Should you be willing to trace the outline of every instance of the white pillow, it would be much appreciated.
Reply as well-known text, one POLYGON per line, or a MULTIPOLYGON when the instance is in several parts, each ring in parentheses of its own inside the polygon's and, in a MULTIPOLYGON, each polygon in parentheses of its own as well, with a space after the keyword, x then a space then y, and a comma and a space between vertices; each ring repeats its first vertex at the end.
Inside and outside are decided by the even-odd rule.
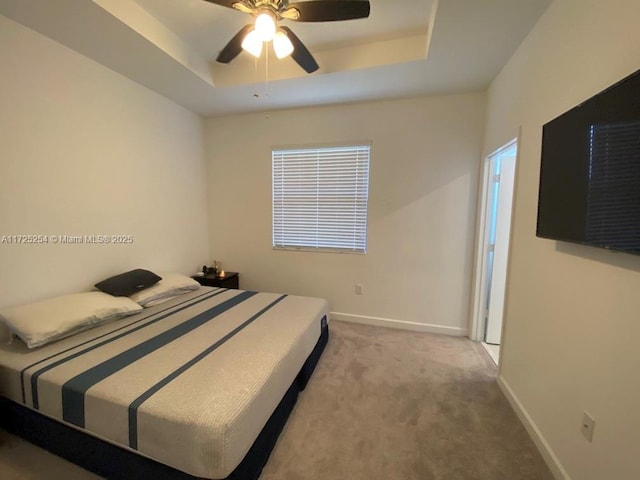
POLYGON ((143 309, 126 297, 115 297, 102 292, 84 292, 56 297, 41 301, 5 309, 0 312, 0 319, 8 326, 10 330, 24 341, 29 348, 37 347, 112 320, 137 313, 143 309))
POLYGON ((158 275, 162 277, 162 280, 150 287, 135 293, 128 297, 133 301, 144 307, 150 307, 164 302, 175 296, 187 293, 200 288, 200 284, 191 278, 182 274, 174 273, 159 273, 158 275))

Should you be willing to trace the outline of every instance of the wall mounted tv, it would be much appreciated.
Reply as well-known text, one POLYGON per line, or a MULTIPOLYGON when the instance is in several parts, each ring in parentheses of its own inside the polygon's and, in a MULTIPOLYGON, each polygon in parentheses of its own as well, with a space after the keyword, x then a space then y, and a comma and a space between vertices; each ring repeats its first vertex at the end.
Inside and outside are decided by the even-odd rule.
POLYGON ((640 255, 640 70, 544 125, 543 134, 537 223, 537 237, 577 243, 640 255))

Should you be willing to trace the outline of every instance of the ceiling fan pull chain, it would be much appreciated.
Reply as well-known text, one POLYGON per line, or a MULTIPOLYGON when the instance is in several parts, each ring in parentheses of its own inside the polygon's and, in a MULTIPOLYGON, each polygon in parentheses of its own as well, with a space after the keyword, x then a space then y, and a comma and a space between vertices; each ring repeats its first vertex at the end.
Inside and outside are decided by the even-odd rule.
POLYGON ((258 83, 258 57, 254 57, 254 81, 253 83, 256 87, 253 94, 254 98, 258 99, 259 98, 258 87, 257 89, 258 83))
POLYGON ((266 51, 265 60, 265 97, 266 101, 268 101, 269 95, 269 50, 267 47, 266 51))

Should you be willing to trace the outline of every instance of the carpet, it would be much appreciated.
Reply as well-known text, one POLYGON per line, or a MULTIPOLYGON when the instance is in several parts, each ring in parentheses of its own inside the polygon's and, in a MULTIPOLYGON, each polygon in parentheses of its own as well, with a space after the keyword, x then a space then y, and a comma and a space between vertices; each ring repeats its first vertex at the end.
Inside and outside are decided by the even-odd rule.
POLYGON ((332 338, 307 388, 303 393, 260 479, 265 480, 347 479, 352 480, 545 480, 554 478, 535 446, 496 383, 496 367, 482 346, 465 338, 410 332, 334 321, 330 325, 332 338))

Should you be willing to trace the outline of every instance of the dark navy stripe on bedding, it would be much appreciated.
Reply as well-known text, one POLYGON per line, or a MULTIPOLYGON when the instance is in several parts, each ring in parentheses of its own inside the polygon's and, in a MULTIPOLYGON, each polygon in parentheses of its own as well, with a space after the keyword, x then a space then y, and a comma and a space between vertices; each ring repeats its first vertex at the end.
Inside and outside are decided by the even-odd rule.
MULTIPOLYGON (((156 315, 158 315, 172 308, 175 308, 188 302, 196 300, 206 295, 209 295, 207 297, 200 300, 201 301, 214 296, 227 290, 215 291, 215 295, 211 291, 207 291, 195 297, 191 297, 187 300, 171 306, 165 306, 164 309, 144 317, 119 328, 80 343, 61 351, 55 353, 49 356, 31 364, 22 369, 20 373, 22 399, 22 403, 26 405, 26 395, 24 381, 26 371, 37 365, 47 361, 53 358, 64 354, 72 350, 119 331, 141 322, 156 315)), ((194 305, 200 301, 193 303, 194 305)))
MULTIPOLYGON (((216 296, 227 290, 220 290, 212 293, 194 302, 171 311, 143 325, 140 325, 132 329, 75 353, 46 366, 38 370, 31 375, 32 403, 34 409, 39 409, 39 402, 37 384, 39 376, 56 367, 71 360, 130 334, 154 324, 174 314, 208 299, 216 296)), ((148 318, 158 314, 159 312, 122 327, 115 331, 121 330, 127 328, 148 318)), ((113 334, 114 330, 99 337, 90 340, 84 343, 89 343, 94 341, 99 338, 113 334)), ((163 311, 169 310, 175 307, 170 307, 163 311)), ((69 350, 77 348, 76 345, 69 350)), ((188 300, 181 303, 188 303, 188 300)))
POLYGON ((85 422, 84 399, 86 391, 93 386, 111 375, 149 354, 199 327, 219 315, 255 295, 256 292, 243 291, 234 297, 219 304, 172 328, 133 347, 91 368, 64 383, 62 387, 62 401, 63 419, 68 422, 80 427, 84 427, 85 422))
POLYGON ((180 375, 214 351, 262 315, 284 299, 288 295, 283 295, 264 308, 227 334, 222 338, 170 374, 150 388, 137 398, 130 404, 128 409, 129 423, 129 444, 131 448, 137 449, 137 442, 138 438, 137 431, 137 412, 139 407, 150 397, 180 375))

